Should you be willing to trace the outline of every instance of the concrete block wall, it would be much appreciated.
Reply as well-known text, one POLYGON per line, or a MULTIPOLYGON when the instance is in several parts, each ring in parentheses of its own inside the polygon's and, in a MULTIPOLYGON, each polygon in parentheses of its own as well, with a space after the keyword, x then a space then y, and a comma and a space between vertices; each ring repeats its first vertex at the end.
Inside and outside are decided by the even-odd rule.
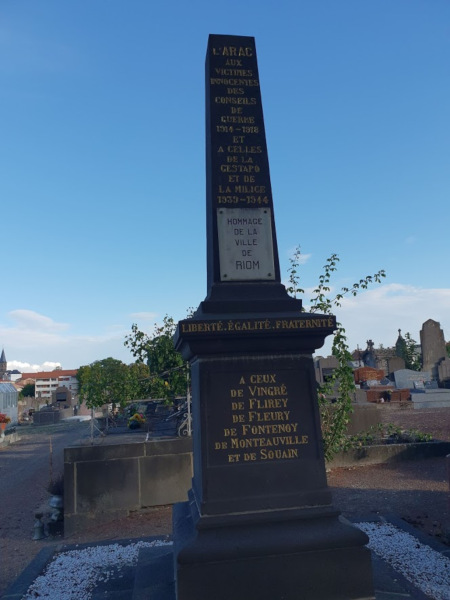
POLYGON ((192 440, 188 438, 95 446, 83 446, 69 447, 64 450, 64 528, 65 538, 87 526, 92 526, 129 514, 129 512, 147 507, 170 504, 187 500, 187 492, 191 486, 192 470, 192 440))

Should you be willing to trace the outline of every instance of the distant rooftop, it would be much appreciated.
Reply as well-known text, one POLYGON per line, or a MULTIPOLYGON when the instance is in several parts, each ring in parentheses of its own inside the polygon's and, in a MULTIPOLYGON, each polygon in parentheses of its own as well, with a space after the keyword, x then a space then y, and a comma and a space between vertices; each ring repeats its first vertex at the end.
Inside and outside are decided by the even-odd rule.
POLYGON ((22 373, 22 379, 39 379, 58 378, 62 376, 76 376, 78 369, 66 370, 60 369, 52 371, 45 371, 33 373, 22 373))

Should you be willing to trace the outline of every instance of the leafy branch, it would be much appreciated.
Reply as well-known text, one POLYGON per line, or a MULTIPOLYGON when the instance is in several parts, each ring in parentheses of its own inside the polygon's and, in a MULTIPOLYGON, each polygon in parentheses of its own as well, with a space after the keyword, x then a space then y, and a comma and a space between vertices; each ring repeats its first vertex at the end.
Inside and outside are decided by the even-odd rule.
MULTIPOLYGON (((338 366, 325 383, 319 386, 318 395, 325 457, 328 461, 344 447, 347 428, 352 410, 352 395, 355 389, 353 370, 351 365, 352 357, 349 350, 345 329, 341 323, 337 322, 332 344, 332 355, 338 360, 338 366), (328 398, 337 393, 337 401, 332 404, 328 398)), ((347 295, 356 296, 360 292, 367 289, 372 283, 380 283, 386 272, 382 269, 373 275, 368 275, 349 287, 343 287, 334 297, 330 297, 332 276, 336 271, 340 260, 338 254, 332 254, 326 261, 317 286, 313 291, 313 296, 310 301, 310 312, 315 313, 332 314, 333 308, 341 306, 342 299, 347 295)), ((290 260, 288 293, 303 292, 299 286, 300 247, 298 246, 290 260)))

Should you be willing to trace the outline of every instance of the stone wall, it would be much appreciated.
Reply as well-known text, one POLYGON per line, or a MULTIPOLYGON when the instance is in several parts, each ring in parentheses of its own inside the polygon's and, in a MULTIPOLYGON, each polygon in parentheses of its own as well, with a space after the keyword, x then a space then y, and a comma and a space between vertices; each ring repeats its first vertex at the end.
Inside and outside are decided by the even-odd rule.
POLYGON ((393 389, 387 386, 378 386, 371 389, 367 391, 367 398, 368 402, 381 402, 385 395, 386 391, 390 391, 390 402, 408 402, 411 398, 411 393, 409 389, 393 389))
POLYGON ((66 537, 86 526, 102 523, 127 514, 131 511, 153 506, 171 504, 187 500, 187 490, 191 487, 192 467, 192 442, 188 437, 178 439, 94 446, 84 446, 70 447, 64 450, 64 529, 66 537))

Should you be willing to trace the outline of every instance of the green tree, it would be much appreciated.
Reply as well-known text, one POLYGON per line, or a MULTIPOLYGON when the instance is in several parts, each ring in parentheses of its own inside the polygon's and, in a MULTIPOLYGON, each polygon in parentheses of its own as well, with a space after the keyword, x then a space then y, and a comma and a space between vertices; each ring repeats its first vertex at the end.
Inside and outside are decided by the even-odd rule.
POLYGON ((446 348, 447 356, 450 357, 450 342, 446 342, 446 348))
POLYGON ((35 395, 35 384, 33 383, 29 383, 24 386, 20 393, 20 397, 34 397, 35 395))
POLYGON ((395 355, 401 358, 405 361, 405 367, 406 365, 406 361, 407 347, 405 339, 401 335, 401 331, 399 328, 399 335, 396 342, 395 347, 395 355))
POLYGON ((172 317, 165 315, 162 325, 155 325, 154 334, 150 336, 139 330, 136 324, 132 324, 132 333, 125 338, 124 345, 129 348, 132 354, 136 359, 136 364, 146 364, 149 372, 147 383, 147 395, 153 398, 162 398, 169 401, 178 396, 184 396, 186 393, 188 365, 174 348, 173 341, 176 325, 172 317))
MULTIPOLYGON (((352 394, 355 389, 353 370, 351 364, 352 358, 348 347, 345 329, 341 323, 337 322, 336 330, 333 336, 332 347, 332 355, 338 359, 338 366, 324 384, 319 386, 318 395, 325 457, 328 461, 345 446, 347 429, 352 409, 352 394), (337 391, 337 401, 331 404, 327 398, 337 391)), ((341 306, 342 299, 346 296, 357 296, 359 292, 367 289, 373 283, 380 283, 386 272, 382 269, 373 275, 366 276, 349 287, 343 287, 335 296, 331 295, 330 281, 340 259, 337 254, 332 254, 327 260, 323 268, 323 272, 319 277, 319 283, 312 293, 311 298, 308 303, 312 313, 332 314, 334 308, 341 306)), ((297 247, 293 256, 290 260, 288 293, 294 296, 304 292, 299 286, 300 247, 297 247)))
POLYGON ((421 370, 421 356, 418 347, 417 342, 412 338, 410 333, 408 331, 405 335, 405 346, 404 353, 405 367, 412 370, 419 371, 421 370))
POLYGON ((80 367, 77 374, 79 385, 79 397, 90 408, 100 407, 107 403, 123 407, 129 402, 141 397, 145 380, 148 376, 148 369, 143 365, 132 365, 128 366, 121 361, 110 357, 105 359, 80 367))

